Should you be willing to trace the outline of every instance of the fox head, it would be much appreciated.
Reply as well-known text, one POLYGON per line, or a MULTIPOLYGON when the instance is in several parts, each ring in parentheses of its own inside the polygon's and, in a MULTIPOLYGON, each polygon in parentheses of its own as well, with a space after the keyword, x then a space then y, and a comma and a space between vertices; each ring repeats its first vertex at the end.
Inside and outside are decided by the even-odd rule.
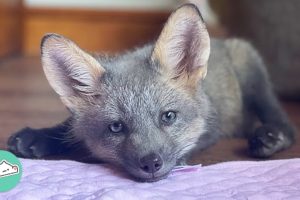
POLYGON ((41 48, 43 69, 50 84, 71 112, 73 120, 72 128, 74 136, 85 143, 95 157, 122 167, 134 177, 144 181, 154 181, 165 177, 178 162, 199 143, 206 144, 200 140, 207 138, 208 121, 211 114, 208 99, 202 89, 201 83, 207 72, 207 64, 210 52, 210 39, 205 25, 197 8, 192 5, 184 5, 172 13, 156 42, 127 53, 115 56, 104 56, 88 54, 67 38, 56 34, 49 34, 43 37, 41 48))

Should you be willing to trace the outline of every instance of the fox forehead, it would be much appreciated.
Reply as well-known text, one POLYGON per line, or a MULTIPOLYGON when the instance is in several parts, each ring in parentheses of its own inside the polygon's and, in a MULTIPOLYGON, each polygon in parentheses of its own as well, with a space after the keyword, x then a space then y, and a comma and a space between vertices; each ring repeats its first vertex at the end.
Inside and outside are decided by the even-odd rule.
POLYGON ((151 104, 155 104, 157 106, 164 101, 166 97, 171 95, 174 91, 155 69, 157 63, 152 62, 150 59, 153 46, 151 45, 147 45, 134 51, 111 57, 101 56, 97 57, 98 61, 105 70, 105 74, 101 78, 101 80, 98 85, 100 92, 108 105, 107 107, 113 108, 114 106, 108 104, 116 104, 117 102, 121 102, 128 112, 133 106, 138 107, 145 105, 151 106, 151 104), (160 101, 157 101, 159 97, 160 101))
POLYGON ((153 77, 144 75, 144 76, 113 77, 111 80, 105 80, 107 83, 100 85, 102 93, 100 97, 100 101, 102 102, 102 106, 101 110, 111 115, 114 113, 117 115, 123 114, 124 116, 137 115, 141 118, 144 114, 146 118, 147 117, 152 116, 162 111, 166 111, 170 109, 175 109, 185 102, 185 104, 188 98, 185 94, 178 91, 162 81, 160 81, 158 77, 153 77))
POLYGON ((105 68, 106 72, 110 73, 116 76, 122 76, 124 77, 129 76, 133 74, 135 75, 139 75, 141 74, 145 76, 148 72, 153 70, 151 59, 151 54, 153 50, 153 44, 149 44, 140 48, 117 55, 111 56, 101 55, 97 55, 95 56, 103 68, 105 68))

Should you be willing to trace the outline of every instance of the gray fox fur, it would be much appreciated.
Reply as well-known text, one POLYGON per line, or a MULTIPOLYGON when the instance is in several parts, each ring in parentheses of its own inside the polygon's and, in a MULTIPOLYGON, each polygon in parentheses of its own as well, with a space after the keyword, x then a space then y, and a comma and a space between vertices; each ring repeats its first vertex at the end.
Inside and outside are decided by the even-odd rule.
POLYGON ((195 5, 189 4, 182 6, 172 13, 156 42, 116 56, 108 56, 86 53, 70 40, 57 34, 48 34, 43 38, 41 46, 43 68, 50 84, 70 111, 70 118, 56 127, 41 129, 26 128, 11 136, 8 142, 9 150, 22 157, 33 157, 42 158, 49 155, 60 155, 76 147, 76 145, 68 145, 63 140, 74 140, 83 143, 95 158, 121 167, 139 181, 156 181, 167 176, 174 166, 185 161, 192 151, 206 148, 215 143, 219 138, 236 136, 248 139, 251 156, 266 158, 288 147, 294 142, 294 130, 272 91, 267 72, 259 55, 247 42, 236 39, 219 40, 210 38, 200 13, 195 5))

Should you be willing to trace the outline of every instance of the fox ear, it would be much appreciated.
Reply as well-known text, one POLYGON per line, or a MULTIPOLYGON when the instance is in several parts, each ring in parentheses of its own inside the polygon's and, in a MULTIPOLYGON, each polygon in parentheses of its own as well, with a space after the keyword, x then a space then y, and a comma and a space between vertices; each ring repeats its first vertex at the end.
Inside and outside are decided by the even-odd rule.
POLYGON ((49 82, 53 89, 63 98, 86 95, 92 95, 97 91, 95 86, 105 71, 100 65, 100 63, 93 57, 79 48, 75 43, 64 37, 56 34, 48 34, 43 37, 41 44, 42 63, 44 71, 49 82))
POLYGON ((210 51, 210 39, 205 24, 197 7, 191 4, 186 4, 172 13, 162 31, 154 47, 152 55, 152 60, 159 63, 159 70, 163 75, 167 75, 172 79, 176 79, 181 78, 181 80, 185 80, 192 84, 196 83, 200 79, 206 77, 207 67, 210 51))

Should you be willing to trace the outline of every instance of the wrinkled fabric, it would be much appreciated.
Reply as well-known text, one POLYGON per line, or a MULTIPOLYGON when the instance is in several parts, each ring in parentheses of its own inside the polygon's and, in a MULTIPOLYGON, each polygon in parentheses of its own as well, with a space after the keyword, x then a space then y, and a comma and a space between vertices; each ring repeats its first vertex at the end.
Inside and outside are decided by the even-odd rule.
POLYGON ((70 199, 77 200, 90 199, 119 200, 138 200, 142 199, 155 200, 169 199, 172 200, 178 199, 182 200, 205 199, 213 200, 242 199, 267 200, 292 199, 290 200, 300 199, 300 159, 296 159, 253 162, 255 161, 245 161, 227 162, 204 167, 198 166, 186 166, 173 170, 171 174, 166 179, 152 183, 140 183, 133 180, 124 173, 117 170, 108 165, 94 164, 85 164, 77 162, 64 160, 54 161, 21 159, 23 170, 22 179, 16 188, 4 193, 0 193, 0 199, 23 200, 39 200, 43 199, 60 200, 70 199))

